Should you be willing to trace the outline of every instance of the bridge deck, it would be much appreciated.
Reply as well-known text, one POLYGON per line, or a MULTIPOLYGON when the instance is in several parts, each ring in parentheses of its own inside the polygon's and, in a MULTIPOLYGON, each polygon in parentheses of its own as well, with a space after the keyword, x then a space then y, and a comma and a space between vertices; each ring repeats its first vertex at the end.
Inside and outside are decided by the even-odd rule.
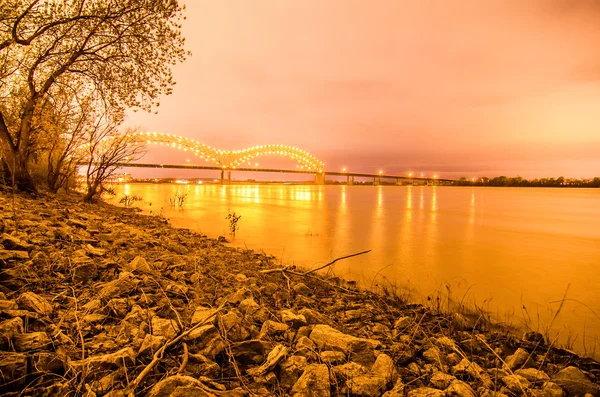
MULTIPOLYGON (((305 170, 290 170, 282 169, 260 168, 234 168, 230 169, 214 166, 207 166, 183 164, 158 164, 136 163, 117 163, 118 167, 151 168, 184 169, 235 171, 263 172, 280 173, 313 174, 318 174, 317 172, 305 170)), ((333 176, 346 176, 372 178, 380 178, 402 180, 414 180, 429 181, 433 180, 445 182, 456 182, 456 180, 435 178, 419 177, 411 177, 399 175, 362 173, 350 172, 340 172, 326 171, 321 174, 333 176)))

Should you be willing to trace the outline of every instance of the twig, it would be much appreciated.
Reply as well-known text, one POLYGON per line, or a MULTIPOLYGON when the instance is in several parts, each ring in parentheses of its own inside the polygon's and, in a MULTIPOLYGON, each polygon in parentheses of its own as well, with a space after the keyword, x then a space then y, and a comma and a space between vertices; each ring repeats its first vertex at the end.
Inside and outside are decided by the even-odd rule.
POLYGON ((330 262, 318 268, 316 268, 304 273, 303 275, 308 275, 312 273, 316 272, 325 268, 332 265, 338 261, 341 260, 365 254, 371 251, 370 249, 365 251, 364 251, 337 258, 330 262))
POLYGON ((126 395, 134 395, 134 391, 155 366, 159 363, 162 358, 165 351, 195 330, 204 325, 215 316, 223 310, 225 303, 224 303, 218 307, 216 311, 211 314, 202 321, 172 339, 155 352, 152 360, 133 381, 129 386, 126 395))
POLYGON ((177 374, 182 374, 185 369, 186 365, 187 366, 189 355, 188 351, 188 347, 186 343, 184 342, 181 344, 183 345, 184 355, 182 362, 177 372, 177 374))
POLYGON ((261 270, 260 273, 265 274, 280 272, 298 276, 307 276, 312 275, 312 273, 316 272, 325 268, 332 265, 338 261, 341 260, 353 257, 360 255, 365 254, 372 250, 368 250, 366 251, 360 252, 337 258, 330 262, 318 268, 313 269, 303 273, 298 272, 290 270, 290 266, 285 266, 281 268, 261 270))

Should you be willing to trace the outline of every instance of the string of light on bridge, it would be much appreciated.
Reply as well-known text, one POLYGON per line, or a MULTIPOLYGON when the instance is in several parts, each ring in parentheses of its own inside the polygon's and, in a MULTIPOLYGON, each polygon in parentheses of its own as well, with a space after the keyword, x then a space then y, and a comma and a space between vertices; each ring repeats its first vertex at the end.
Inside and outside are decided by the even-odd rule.
POLYGON ((323 172, 325 164, 314 157, 307 152, 298 148, 292 146, 276 144, 255 146, 246 149, 233 151, 217 149, 192 139, 165 133, 149 132, 133 133, 134 143, 141 143, 167 146, 188 152, 203 159, 207 162, 211 162, 225 169, 234 169, 246 163, 251 164, 250 160, 256 157, 271 154, 284 156, 293 159, 299 163, 298 168, 316 172, 323 172))
MULTIPOLYGON (((210 162, 224 169, 232 170, 238 168, 242 168, 246 164, 251 167, 253 158, 265 155, 279 155, 290 158, 298 162, 297 169, 318 173, 324 172, 325 163, 320 161, 304 150, 288 145, 275 144, 254 146, 246 149, 233 151, 217 149, 196 140, 167 133, 151 132, 138 132, 132 134, 134 144, 144 144, 165 146, 188 152, 208 162, 210 162)), ((407 174, 409 178, 428 178, 439 179, 437 174, 428 177, 423 173, 419 175, 409 171, 407 174)), ((379 170, 376 175, 385 176, 383 170, 379 170)), ((341 172, 346 173, 350 172, 344 167, 341 172)), ((258 166, 257 162, 254 166, 258 166)))

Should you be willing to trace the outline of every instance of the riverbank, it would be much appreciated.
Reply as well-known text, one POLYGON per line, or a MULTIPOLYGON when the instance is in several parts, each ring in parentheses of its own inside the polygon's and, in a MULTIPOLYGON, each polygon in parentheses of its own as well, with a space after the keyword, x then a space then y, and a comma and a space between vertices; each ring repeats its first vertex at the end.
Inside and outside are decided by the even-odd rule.
POLYGON ((441 313, 388 296, 357 290, 336 278, 306 274, 300 269, 284 268, 272 257, 252 251, 228 247, 217 241, 183 229, 172 229, 162 218, 142 216, 132 210, 103 204, 85 205, 75 197, 33 199, 19 195, 15 198, 0 192, 0 268, 0 372, 0 393, 7 395, 147 395, 154 396, 285 395, 308 396, 348 395, 365 396, 486 396, 519 395, 556 396, 599 395, 600 363, 551 346, 540 334, 530 333, 519 339, 508 330, 491 326, 482 320, 457 313, 441 313))

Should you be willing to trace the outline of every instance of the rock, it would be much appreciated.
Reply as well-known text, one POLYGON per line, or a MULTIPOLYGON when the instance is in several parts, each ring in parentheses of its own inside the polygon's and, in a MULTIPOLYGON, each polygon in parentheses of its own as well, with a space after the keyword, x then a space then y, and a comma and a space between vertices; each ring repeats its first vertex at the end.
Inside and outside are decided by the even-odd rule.
POLYGON ((146 322, 153 317, 154 313, 151 311, 143 309, 138 305, 134 305, 129 312, 122 321, 132 324, 139 325, 146 322))
POLYGON ((215 362, 200 354, 189 354, 189 359, 188 364, 185 369, 196 377, 205 376, 211 378, 217 378, 221 371, 221 367, 215 362))
POLYGON ((600 387, 589 380, 582 371, 575 367, 570 366, 563 369, 554 375, 552 379, 554 383, 558 384, 562 388, 566 390, 570 395, 577 396, 582 396, 588 393, 595 397, 600 396, 600 387))
POLYGON ((441 353, 440 349, 436 347, 431 347, 423 353, 423 358, 428 362, 441 369, 443 365, 445 360, 441 353))
POLYGON ((48 348, 52 343, 51 339, 46 332, 33 332, 31 333, 17 334, 14 338, 14 342, 15 350, 21 352, 25 352, 33 350, 39 350, 48 348))
POLYGON ((18 310, 18 304, 13 300, 0 299, 0 311, 14 310, 18 310))
POLYGON ((151 320, 152 335, 157 336, 161 336, 168 340, 175 338, 180 331, 180 329, 175 320, 161 318, 157 316, 153 316, 151 320))
POLYGON ((446 393, 446 397, 475 397, 477 396, 475 392, 466 382, 458 380, 454 380, 450 385, 445 391, 446 393))
POLYGON ((99 284, 100 290, 98 293, 98 296, 103 299, 109 299, 113 298, 118 297, 125 294, 130 295, 136 288, 140 281, 140 280, 135 277, 133 273, 125 271, 122 271, 116 280, 112 280, 103 284, 99 284))
POLYGON ((98 276, 98 269, 96 263, 89 261, 91 262, 84 263, 77 266, 73 269, 73 279, 76 283, 79 282, 87 282, 96 279, 98 276))
POLYGON ((166 378, 156 383, 145 397, 190 397, 194 396, 201 397, 215 397, 215 394, 209 392, 210 389, 198 380, 189 376, 175 375, 166 378))
POLYGON ((236 291, 235 293, 231 294, 227 297, 227 301, 232 304, 238 304, 244 300, 248 298, 252 297, 252 292, 248 289, 244 287, 243 287, 236 291))
POLYGON ((230 341, 239 342, 248 339, 250 335, 247 329, 242 326, 242 319, 239 315, 232 311, 226 314, 221 316, 219 324, 223 327, 222 330, 230 341))
POLYGON ((70 364, 75 370, 80 371, 86 366, 88 373, 92 373, 96 371, 106 370, 112 368, 114 369, 135 364, 135 353, 131 347, 127 347, 113 353, 90 356, 83 360, 71 361, 70 364))
POLYGON ((33 354, 31 363, 32 363, 33 372, 40 371, 38 372, 43 372, 58 373, 64 370, 64 365, 62 361, 57 354, 44 352, 41 352, 33 354))
POLYGON ((303 373, 293 387, 290 393, 292 397, 330 397, 330 385, 329 370, 325 364, 311 364, 306 366, 303 373))
POLYGON ((297 381, 300 377, 304 371, 304 368, 308 365, 305 357, 293 355, 282 361, 279 365, 279 374, 280 384, 286 389, 291 388, 297 381))
POLYGON ((421 387, 412 390, 408 392, 408 397, 445 397, 445 392, 440 390, 428 387, 421 387))
POLYGON ((26 251, 30 251, 35 247, 31 244, 29 244, 19 239, 18 237, 3 233, 0 237, 0 244, 7 250, 26 251))
POLYGON ((263 324, 260 331, 261 336, 257 339, 263 339, 268 336, 277 340, 281 340, 285 333, 289 329, 288 325, 270 320, 266 320, 263 324))
POLYGON ((383 338, 388 337, 390 333, 390 328, 385 325, 380 323, 376 323, 371 327, 370 331, 375 335, 381 338, 383 338))
POLYGON ((332 368, 332 372, 333 376, 339 379, 344 380, 360 376, 368 373, 367 368, 357 363, 353 362, 350 362, 345 364, 336 366, 332 368))
POLYGON ((449 337, 443 336, 444 337, 440 337, 435 340, 435 344, 441 349, 447 352, 453 352, 458 350, 458 348, 455 341, 449 337))
MULTIPOLYGON (((480 396, 483 397, 509 397, 509 396, 503 393, 486 389, 482 387, 481 386, 478 390, 480 396)), ((505 390, 504 388, 501 390, 505 390)))
POLYGON ((539 397, 563 397, 566 395, 562 388, 555 383, 551 382, 547 382, 543 384, 541 392, 544 393, 539 397))
POLYGON ((184 340, 188 341, 191 345, 190 349, 195 353, 201 354, 212 359, 223 350, 224 344, 216 327, 211 324, 206 324, 208 325, 201 326, 195 329, 186 336, 184 340))
POLYGON ((364 317, 366 313, 361 309, 355 309, 353 310, 347 310, 343 312, 343 319, 345 323, 350 323, 354 322, 359 321, 364 317))
MULTIPOLYGON (((124 318, 128 313, 130 309, 131 303, 128 299, 122 298, 117 298, 109 300, 107 306, 117 318, 124 318)), ((140 323, 141 321, 137 322, 140 323)))
POLYGON ((245 315, 247 316, 251 316, 261 308, 261 306, 252 298, 247 298, 240 302, 238 306, 239 310, 245 315))
POLYGON ((298 313, 304 316, 307 322, 307 324, 321 324, 326 323, 326 318, 322 315, 316 311, 311 309, 306 308, 302 308, 298 313))
POLYGON ((288 351, 287 347, 286 347, 281 344, 277 344, 269 353, 264 363, 260 367, 256 368, 252 368, 248 369, 247 373, 254 377, 263 377, 273 369, 282 359, 286 357, 288 351))
POLYGON ((166 340, 164 336, 156 336, 149 334, 147 334, 144 339, 138 352, 138 357, 143 356, 151 356, 159 349, 163 346, 166 340))
POLYGON ((418 376, 422 375, 421 374, 421 369, 417 363, 413 362, 412 362, 406 366, 407 369, 415 375, 418 376))
MULTIPOLYGON (((89 387, 91 390, 91 392, 106 396, 111 389, 118 384, 119 379, 124 373, 123 369, 119 369, 111 372, 104 376, 98 380, 92 381, 89 387)), ((90 397, 89 391, 85 397, 90 397)), ((87 383, 85 387, 88 387, 87 383)))
POLYGON ((216 317, 214 317, 215 312, 216 314, 216 309, 211 308, 199 306, 195 310, 192 316, 191 325, 197 324, 201 322, 207 321, 207 323, 216 323, 216 317), (213 315, 212 319, 208 319, 213 315))
POLYGON ((307 321, 304 315, 300 314, 295 314, 293 311, 285 309, 287 310, 281 310, 280 313, 281 319, 283 323, 294 329, 298 329, 299 327, 307 325, 307 321))
POLYGON ((466 331, 471 331, 475 325, 473 321, 472 321, 461 313, 453 313, 452 316, 452 324, 457 328, 455 329, 466 331))
POLYGON ((445 389, 457 378, 453 376, 442 372, 437 372, 431 377, 430 382, 431 384, 440 389, 445 389))
POLYGON ((541 333, 532 331, 524 333, 522 340, 528 342, 535 344, 540 344, 538 345, 544 346, 545 344, 545 339, 544 337, 541 333))
POLYGON ((350 395, 360 397, 380 397, 386 389, 386 380, 382 377, 374 375, 360 375, 355 377, 349 378, 346 382, 346 387, 350 395))
MULTIPOLYGON (((331 366, 337 365, 342 363, 346 361, 346 356, 342 352, 336 351, 324 351, 319 354, 320 361, 331 366)), ((310 339, 306 338, 306 339, 310 341, 310 339)))
POLYGON ((20 317, 16 317, 0 322, 0 346, 6 347, 13 338, 17 335, 23 333, 23 321, 20 317))
POLYGON ((543 371, 538 370, 534 368, 529 368, 525 369, 520 369, 515 371, 514 374, 521 376, 531 382, 537 382, 542 383, 546 381, 550 380, 550 377, 543 371))
POLYGON ((27 358, 25 354, 17 353, 0 352, 0 365, 1 383, 3 384, 20 379, 19 384, 25 383, 25 376, 27 373, 27 358))
POLYGON ((407 328, 411 325, 412 321, 410 317, 406 316, 397 319, 394 324, 394 329, 399 330, 403 330, 407 328))
POLYGON ((404 390, 406 386, 405 386, 403 382, 399 379, 395 384, 393 388, 385 393, 384 392, 383 397, 404 397, 404 390))
POLYGON ((493 382, 491 381, 490 377, 477 363, 469 361, 469 360, 465 358, 455 366, 451 368, 455 376, 460 376, 469 375, 477 379, 481 380, 486 387, 490 388, 493 386, 493 382))
POLYGON ((106 254, 106 250, 94 247, 92 245, 88 244, 85 247, 85 252, 91 256, 101 257, 105 255, 106 254))
POLYGON ((371 365, 374 361, 374 350, 380 343, 375 340, 360 338, 345 334, 327 325, 319 324, 314 327, 310 335, 310 339, 322 350, 333 350, 340 351, 348 356, 349 360, 358 362, 367 365, 371 365))
POLYGON ((301 336, 296 342, 295 346, 298 351, 303 350, 307 350, 314 351, 317 349, 317 345, 309 338, 305 336, 301 336))
POLYGON ((526 395, 527 393, 526 391, 531 385, 529 381, 523 377, 518 375, 509 375, 502 378, 502 382, 506 385, 508 389, 515 393, 526 395))
POLYGON ((520 368, 527 367, 534 365, 534 362, 529 353, 525 350, 521 348, 518 348, 513 355, 508 356, 505 361, 507 369, 511 370, 515 370, 520 368))
POLYGON ((0 261, 6 261, 11 259, 28 260, 30 257, 28 251, 10 250, 0 249, 0 261))
POLYGON ((382 353, 378 355, 376 360, 371 369, 371 373, 378 376, 382 377, 385 381, 386 386, 390 386, 395 383, 398 378, 398 374, 392 358, 386 354, 382 353))
POLYGON ((149 265, 145 258, 140 256, 137 256, 125 266, 128 271, 134 272, 135 271, 145 273, 153 273, 154 269, 149 265))
POLYGON ((312 294, 312 290, 305 284, 300 282, 298 283, 297 283, 292 287, 294 291, 298 294, 302 295, 309 296, 312 294))
POLYGON ((269 344, 267 342, 260 340, 250 340, 232 344, 231 351, 236 360, 245 365, 252 364, 259 364, 263 362, 265 355, 265 351, 269 348, 269 344))
POLYGON ((32 292, 25 292, 21 294, 17 300, 17 302, 22 309, 28 310, 32 311, 41 315, 49 316, 52 312, 53 309, 51 304, 44 298, 32 292))

